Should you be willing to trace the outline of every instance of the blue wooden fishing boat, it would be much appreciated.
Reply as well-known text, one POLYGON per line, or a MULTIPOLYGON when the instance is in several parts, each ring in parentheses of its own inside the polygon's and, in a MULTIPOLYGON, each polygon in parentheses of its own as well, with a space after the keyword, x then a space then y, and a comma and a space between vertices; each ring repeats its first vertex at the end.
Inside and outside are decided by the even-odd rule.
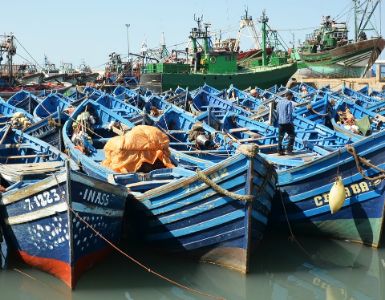
POLYGON ((222 99, 203 90, 201 90, 192 98, 192 102, 190 106, 191 113, 198 115, 202 112, 206 111, 209 108, 220 108, 224 110, 230 110, 238 113, 244 115, 251 115, 250 112, 238 106, 231 101, 226 100, 222 99))
POLYGON ((295 110, 295 116, 303 116, 317 123, 326 125, 342 133, 347 136, 357 139, 361 139, 368 135, 377 133, 385 128, 385 117, 371 110, 366 109, 359 105, 351 101, 343 99, 344 100, 339 100, 327 94, 326 93, 322 99, 314 102, 307 106, 303 106, 295 110), (353 117, 349 117, 350 114, 353 117))
MULTIPOLYGON (((112 248, 105 240, 116 244, 121 236, 122 224, 128 190, 122 187, 106 183, 89 176, 73 171, 68 166, 66 171, 57 173, 39 181, 29 181, 24 179, 10 187, 2 194, 1 203, 5 225, 5 235, 9 243, 24 262, 54 275, 66 283, 69 287, 74 288, 78 279, 83 272, 105 257, 112 248), (102 239, 99 234, 106 239, 102 239)), ((29 173, 33 177, 33 170, 29 173)))
MULTIPOLYGON (((266 124, 235 113, 227 113, 220 121, 221 126, 220 129, 237 144, 253 143, 257 144, 260 150, 260 155, 275 165, 277 169, 286 169, 291 167, 303 165, 308 162, 317 159, 330 153, 352 142, 351 138, 349 138, 324 126, 320 126, 313 122, 304 118, 298 116, 295 120, 296 134, 293 155, 287 156, 279 156, 277 152, 278 134, 278 128, 266 124)), ((210 122, 207 113, 199 116, 198 119, 203 121, 210 122)), ((284 147, 286 142, 284 139, 284 147)), ((214 113, 214 110, 209 113, 214 113)), ((211 121, 216 119, 211 118, 211 121)))
MULTIPOLYGON (((83 171, 90 175, 103 180, 118 183, 130 181, 131 175, 119 174, 99 164, 105 159, 104 149, 105 143, 112 137, 118 135, 123 135, 126 131, 135 126, 135 124, 124 118, 101 104, 91 100, 87 100, 78 106, 70 119, 63 125, 63 141, 68 152, 75 162, 81 164, 83 171), (91 114, 95 116, 96 122, 90 132, 84 146, 88 156, 78 149, 73 141, 73 125, 80 114, 87 109, 91 114)), ((205 169, 209 166, 213 165, 213 162, 188 155, 187 153, 181 152, 172 152, 173 165, 177 165, 195 170, 197 168, 205 169)), ((157 174, 154 170, 156 176, 161 177, 162 175, 157 174)), ((208 151, 203 151, 207 155, 208 151)), ((136 175, 133 180, 138 178, 136 175)), ((148 176, 150 181, 152 177, 148 176)), ((164 176, 171 176, 167 174, 164 176)))
POLYGON ((374 98, 364 94, 358 91, 356 91, 345 86, 343 86, 340 93, 343 95, 348 96, 351 101, 355 102, 355 104, 362 106, 368 109, 369 109, 374 105, 378 104, 378 100, 374 98))
POLYGON ((140 109, 114 97, 108 94, 106 94, 101 96, 95 101, 98 103, 104 106, 109 109, 113 112, 119 115, 123 118, 126 119, 135 124, 141 124, 143 120, 143 111, 140 109))
POLYGON ((130 89, 124 86, 118 85, 114 90, 112 93, 113 96, 121 100, 129 99, 131 98, 135 98, 141 96, 140 90, 138 89, 130 89))
POLYGON ((63 140, 61 135, 61 131, 64 121, 68 119, 68 115, 63 112, 58 113, 54 113, 48 117, 36 122, 24 130, 24 132, 32 136, 42 140, 47 143, 53 146, 61 151, 64 150, 63 140))
MULTIPOLYGON (((21 117, 21 115, 26 118, 31 123, 35 122, 33 116, 24 110, 11 105, 6 102, 0 97, 0 128, 5 125, 6 125, 10 122, 12 117, 16 116, 17 112, 21 117)), ((22 124, 13 124, 17 127, 23 127, 22 124)))
POLYGON ((385 130, 359 141, 333 152, 321 158, 297 167, 278 172, 278 190, 274 204, 273 223, 281 228, 286 225, 291 227, 294 234, 301 234, 320 235, 362 243, 378 247, 383 224, 385 192, 384 179, 385 157, 383 153, 385 145, 385 130), (342 209, 332 215, 329 208, 329 192, 336 176, 341 176, 345 187, 346 197, 342 209))
POLYGON ((62 114, 68 118, 68 114, 67 110, 71 105, 70 99, 62 95, 54 93, 50 94, 41 101, 36 107, 33 112, 34 117, 39 120, 45 119, 53 114, 58 114, 63 112, 65 114, 62 114))
MULTIPOLYGON (((71 140, 73 119, 69 119, 64 126, 63 136, 67 149, 74 160, 81 163, 82 169, 87 173, 109 182, 125 184, 136 197, 135 206, 138 210, 133 216, 144 216, 134 223, 143 230, 143 237, 154 246, 173 252, 180 252, 198 256, 203 260, 208 261, 246 272, 248 268, 250 251, 261 240, 268 218, 274 187, 275 170, 253 150, 247 150, 250 145, 238 150, 242 152, 228 151, 225 156, 217 155, 219 163, 214 165, 207 157, 211 151, 214 156, 215 150, 188 151, 188 145, 180 142, 186 151, 172 151, 172 161, 176 168, 154 170, 148 173, 117 173, 101 165, 100 162, 105 158, 103 148, 105 142, 119 130, 110 130, 107 125, 113 123, 115 127, 134 125, 100 104, 89 100, 78 107, 73 116, 74 121, 86 107, 95 114, 97 121, 93 126, 92 149, 87 155, 76 148, 71 140), (204 170, 197 173, 197 168, 204 170), (201 153, 204 157, 196 155, 201 153)), ((174 121, 179 121, 173 114, 168 115, 166 110, 158 124, 167 123, 167 115, 174 121)), ((187 134, 179 131, 169 134, 187 134)))
POLYGON ((372 90, 370 94, 370 96, 376 99, 381 101, 385 100, 385 90, 381 91, 372 90))
POLYGON ((32 115, 34 110, 36 107, 41 101, 41 99, 29 91, 21 90, 8 99, 7 102, 8 104, 22 109, 32 115))
POLYGON ((252 153, 241 148, 241 152, 195 175, 175 181, 135 196, 134 206, 138 210, 134 212, 135 228, 152 249, 159 249, 169 252, 182 253, 198 257, 202 260, 237 270, 244 273, 248 272, 251 251, 255 248, 261 240, 267 223, 271 204, 270 199, 274 189, 274 169, 258 156, 250 155, 252 153), (248 197, 250 201, 243 201, 248 197))
MULTIPOLYGON (((29 164, 34 164, 38 163, 43 167, 46 163, 50 166, 47 170, 41 166, 41 172, 42 176, 45 176, 47 172, 53 172, 64 166, 63 162, 69 158, 57 149, 35 137, 29 135, 19 130, 13 129, 9 126, 0 129, 0 149, 1 153, 0 160, 0 175, 9 182, 15 183, 21 180, 25 175, 29 168, 29 164)), ((33 175, 36 179, 41 178, 36 171, 33 175)))

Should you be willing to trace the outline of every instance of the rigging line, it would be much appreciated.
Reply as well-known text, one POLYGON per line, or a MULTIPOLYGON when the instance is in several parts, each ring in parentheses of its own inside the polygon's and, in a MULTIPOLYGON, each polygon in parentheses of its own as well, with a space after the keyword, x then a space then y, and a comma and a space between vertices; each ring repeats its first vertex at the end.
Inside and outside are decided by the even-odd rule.
POLYGON ((379 11, 380 15, 379 14, 380 18, 380 36, 382 36, 382 17, 381 19, 382 14, 381 16, 382 10, 382 3, 381 5, 382 1, 380 1, 380 7, 379 11))
POLYGON ((299 31, 310 30, 318 28, 319 27, 312 26, 314 27, 295 28, 293 29, 273 29, 278 32, 278 31, 280 32, 295 31, 299 31))
POLYGON ((28 63, 32 65, 33 65, 33 63, 21 55, 17 53, 15 55, 21 58, 27 62, 28 63))
POLYGON ((336 20, 346 14, 352 9, 351 4, 352 3, 348 3, 334 18, 336 20))
POLYGON ((43 69, 40 65, 32 56, 20 42, 17 38, 18 37, 14 37, 15 39, 18 43, 24 50, 32 59, 36 64, 36 65, 42 69, 43 69))

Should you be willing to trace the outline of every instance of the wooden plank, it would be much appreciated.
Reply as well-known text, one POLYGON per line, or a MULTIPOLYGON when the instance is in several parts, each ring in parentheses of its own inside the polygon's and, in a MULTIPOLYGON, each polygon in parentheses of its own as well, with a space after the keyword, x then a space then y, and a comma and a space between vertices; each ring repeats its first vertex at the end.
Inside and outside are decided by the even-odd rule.
POLYGON ((262 139, 265 139, 263 138, 246 138, 244 139, 238 139, 237 141, 240 143, 253 142, 258 141, 262 139))
POLYGON ((3 173, 12 173, 20 175, 21 174, 35 174, 58 171, 59 169, 63 167, 63 162, 61 161, 55 161, 53 162, 42 162, 38 163, 16 164, 4 164, 0 165, 0 172, 3 173))
POLYGON ((261 145, 259 146, 258 144, 258 148, 263 149, 267 148, 278 147, 278 144, 269 144, 267 145, 261 145))
POLYGON ((0 156, 0 159, 18 159, 29 158, 42 157, 46 157, 50 155, 48 154, 43 154, 35 155, 37 154, 34 154, 30 155, 23 155, 7 156, 0 156))
POLYGON ((28 148, 32 146, 29 144, 24 143, 22 144, 0 144, 0 149, 4 149, 17 148, 28 148))
POLYGON ((11 130, 11 125, 8 125, 8 126, 0 141, 0 145, 4 142, 7 136, 11 130))
POLYGON ((241 127, 237 128, 233 128, 229 130, 230 133, 243 132, 248 131, 251 129, 244 127, 241 127))

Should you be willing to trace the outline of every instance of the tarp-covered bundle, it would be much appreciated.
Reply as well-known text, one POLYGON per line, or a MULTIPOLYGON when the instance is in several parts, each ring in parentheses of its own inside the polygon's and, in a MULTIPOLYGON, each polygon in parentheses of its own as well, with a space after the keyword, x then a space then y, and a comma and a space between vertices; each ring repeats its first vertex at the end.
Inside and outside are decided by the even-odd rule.
POLYGON ((105 154, 105 159, 102 163, 102 165, 120 173, 137 172, 144 164, 148 164, 156 166, 155 168, 163 167, 170 168, 174 167, 170 160, 169 139, 161 130, 155 127, 144 125, 140 125, 135 127, 124 135, 111 138, 106 144, 104 148, 105 154))

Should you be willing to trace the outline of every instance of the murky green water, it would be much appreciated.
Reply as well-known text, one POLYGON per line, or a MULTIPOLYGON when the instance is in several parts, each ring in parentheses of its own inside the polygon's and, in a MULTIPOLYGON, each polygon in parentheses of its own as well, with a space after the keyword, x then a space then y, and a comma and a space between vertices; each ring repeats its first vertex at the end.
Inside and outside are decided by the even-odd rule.
MULTIPOLYGON (((363 246, 344 242, 311 238, 297 238, 303 248, 283 237, 268 237, 253 256, 251 271, 247 276, 209 264, 197 263, 188 259, 161 255, 137 248, 129 249, 128 252, 153 269, 192 288, 229 299, 325 299, 329 300, 344 299, 385 299, 384 283, 385 261, 385 249, 376 250, 363 246)), ((52 299, 56 300, 67 299, 91 300, 136 299, 205 299, 167 283, 135 265, 126 258, 114 253, 105 261, 87 272, 80 278, 76 290, 71 292, 62 282, 45 273, 21 264, 15 269, 0 272, 0 299, 52 299)))

